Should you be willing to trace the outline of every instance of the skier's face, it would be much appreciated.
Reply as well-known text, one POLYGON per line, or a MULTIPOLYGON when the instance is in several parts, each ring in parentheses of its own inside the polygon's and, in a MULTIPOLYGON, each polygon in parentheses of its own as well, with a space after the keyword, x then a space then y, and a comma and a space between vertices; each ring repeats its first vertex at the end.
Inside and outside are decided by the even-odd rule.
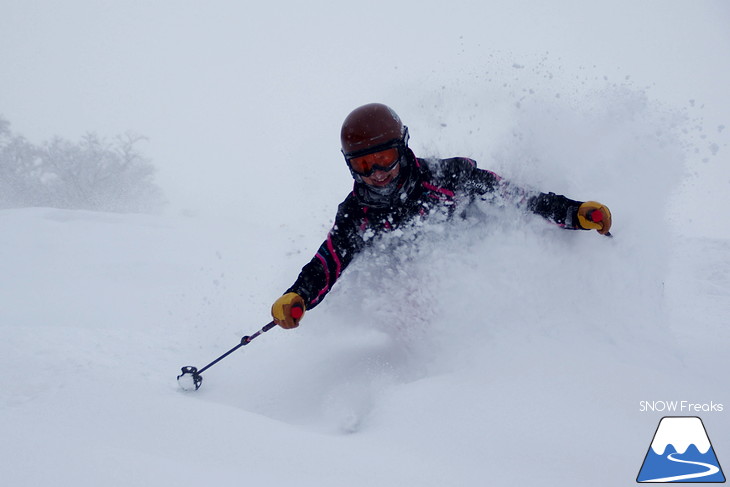
POLYGON ((393 168, 387 171, 376 169, 369 177, 361 176, 363 182, 368 185, 378 187, 384 187, 386 186, 396 179, 399 174, 400 170, 400 164, 396 164, 393 168))
POLYGON ((369 186, 378 187, 384 187, 391 183, 399 174, 400 169, 401 151, 396 147, 388 147, 388 148, 361 156, 346 159, 352 171, 361 177, 362 181, 369 186))

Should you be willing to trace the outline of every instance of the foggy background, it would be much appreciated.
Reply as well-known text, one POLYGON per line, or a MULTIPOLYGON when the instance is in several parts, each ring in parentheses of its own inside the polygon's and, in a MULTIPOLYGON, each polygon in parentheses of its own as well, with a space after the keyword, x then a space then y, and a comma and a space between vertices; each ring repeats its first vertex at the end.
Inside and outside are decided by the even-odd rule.
MULTIPOLYGON (((476 158, 482 167, 493 167, 492 144, 511 129, 500 115, 533 92, 544 98, 554 97, 566 105, 589 99, 594 88, 620 84, 639 91, 696 121, 693 176, 686 184, 698 184, 706 195, 724 194, 728 179, 726 159, 730 76, 730 6, 724 1, 533 2, 529 1, 319 2, 68 1, 64 2, 2 0, 0 20, 0 112, 11 124, 11 129, 37 143, 58 135, 75 141, 89 130, 105 138, 128 132, 149 137, 139 148, 158 169, 157 179, 169 201, 168 211, 217 212, 255 211, 267 206, 271 218, 292 219, 291 208, 305 206, 296 216, 304 227, 322 221, 352 184, 339 153, 339 126, 350 109, 373 100, 390 104, 411 128, 412 145, 418 155, 461 155, 476 158)), ((715 227, 698 212, 682 205, 680 218, 700 228, 715 227)), ((563 144, 581 143, 571 133, 564 133, 563 144)), ((709 199, 701 207, 718 203, 709 199)))

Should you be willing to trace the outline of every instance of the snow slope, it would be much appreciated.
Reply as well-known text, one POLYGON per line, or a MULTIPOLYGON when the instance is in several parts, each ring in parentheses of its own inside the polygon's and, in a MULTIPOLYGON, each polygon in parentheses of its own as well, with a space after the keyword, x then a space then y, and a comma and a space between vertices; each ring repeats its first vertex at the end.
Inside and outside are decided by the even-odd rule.
MULTIPOLYGON (((644 186, 642 179, 665 164, 656 153, 667 152, 681 162, 682 147, 667 148, 663 139, 615 149, 639 154, 648 167, 634 179, 612 178, 601 199, 615 203, 616 237, 608 240, 594 233, 561 231, 535 218, 491 210, 474 221, 454 223, 447 233, 431 227, 421 242, 390 259, 355 264, 331 296, 294 331, 273 330, 206 372, 203 387, 195 393, 178 392, 174 378, 182 364, 202 366, 268 321, 267 307, 317 245, 297 251, 290 225, 247 219, 95 214, 48 209, 10 210, 0 214, 3 287, 0 297, 4 374, 1 394, 3 475, 11 485, 181 485, 240 481, 279 485, 292 481, 300 485, 471 485, 476 477, 500 485, 585 485, 608 485, 633 479, 659 414, 639 413, 639 400, 683 399, 727 403, 725 314, 730 303, 730 244, 726 239, 692 238, 673 232, 662 217, 650 219, 631 211, 636 203, 662 209, 672 189, 668 183, 644 186)), ((720 455, 728 449, 726 414, 703 415, 720 455)), ((573 170, 570 161, 562 169, 573 177, 586 177, 591 171, 573 170)), ((637 127, 630 123, 616 135, 631 139, 637 127)), ((518 122, 518 128, 535 129, 529 122, 518 122)), ((577 114, 569 122, 581 126, 577 114)))
MULTIPOLYGON (((330 486, 415 485, 619 485, 633 483, 663 412, 640 412, 640 401, 682 400, 730 405, 727 311, 730 307, 730 236, 715 216, 728 206, 727 132, 715 118, 725 99, 704 98, 667 78, 663 67, 633 65, 647 81, 562 59, 560 41, 546 54, 523 43, 518 53, 486 47, 466 33, 446 43, 436 68, 419 70, 403 61, 406 74, 374 85, 314 86, 315 72, 304 72, 301 82, 317 95, 329 89, 332 100, 319 111, 309 98, 299 106, 269 104, 258 129, 246 115, 238 127, 201 116, 198 121, 209 141, 152 130, 170 148, 161 164, 174 166, 179 155, 183 174, 197 163, 208 169, 187 200, 178 187, 172 211, 163 215, 119 215, 37 208, 0 211, 0 355, 3 365, 0 395, 0 470, 4 485, 188 486, 223 483, 330 486), (182 365, 204 365, 268 322, 268 308, 317 248, 350 184, 332 137, 349 108, 374 99, 392 104, 409 126, 418 155, 465 155, 521 184, 609 204, 615 217, 615 238, 560 230, 532 216, 487 207, 467 221, 425 228, 419 242, 353 264, 325 302, 292 331, 274 329, 206 372, 200 391, 181 393, 174 379, 182 365), (243 167, 225 166, 224 157, 246 161, 243 167), (312 114, 304 128, 295 115, 312 114), (455 41, 462 54, 448 56, 455 41)), ((722 465, 730 452, 728 411, 683 413, 701 416, 722 465)), ((539 23, 502 5, 490 22, 496 27, 500 18, 539 23)), ((327 60, 334 46, 315 36, 311 49, 327 60)), ((430 40, 413 53, 422 67, 428 63, 430 40)), ((683 11, 693 32, 701 32, 691 10, 683 11)), ((218 117, 225 104, 213 104, 206 116, 218 117)), ((604 40, 618 48, 626 42, 617 34, 604 40)), ((234 110, 265 106, 236 100, 234 110)), ((213 36, 231 40, 227 27, 213 36)), ((216 97, 199 87, 203 100, 216 97)))

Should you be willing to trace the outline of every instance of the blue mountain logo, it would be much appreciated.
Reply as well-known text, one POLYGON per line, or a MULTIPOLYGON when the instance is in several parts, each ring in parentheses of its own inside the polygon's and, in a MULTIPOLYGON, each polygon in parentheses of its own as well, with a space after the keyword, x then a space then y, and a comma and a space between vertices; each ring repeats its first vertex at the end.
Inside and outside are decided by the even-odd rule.
POLYGON ((704 425, 699 417, 664 417, 660 421, 637 478, 637 483, 665 483, 676 482, 699 483, 722 483, 726 480, 706 431, 704 425))

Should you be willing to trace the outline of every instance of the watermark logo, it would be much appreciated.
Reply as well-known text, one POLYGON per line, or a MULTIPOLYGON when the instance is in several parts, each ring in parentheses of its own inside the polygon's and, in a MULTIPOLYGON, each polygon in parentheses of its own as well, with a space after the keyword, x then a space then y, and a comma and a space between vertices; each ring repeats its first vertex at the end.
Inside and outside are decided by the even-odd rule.
POLYGON ((722 483, 726 480, 715 453, 703 423, 699 417, 668 417, 661 418, 637 478, 637 483, 663 483, 676 482, 699 483, 722 483))

